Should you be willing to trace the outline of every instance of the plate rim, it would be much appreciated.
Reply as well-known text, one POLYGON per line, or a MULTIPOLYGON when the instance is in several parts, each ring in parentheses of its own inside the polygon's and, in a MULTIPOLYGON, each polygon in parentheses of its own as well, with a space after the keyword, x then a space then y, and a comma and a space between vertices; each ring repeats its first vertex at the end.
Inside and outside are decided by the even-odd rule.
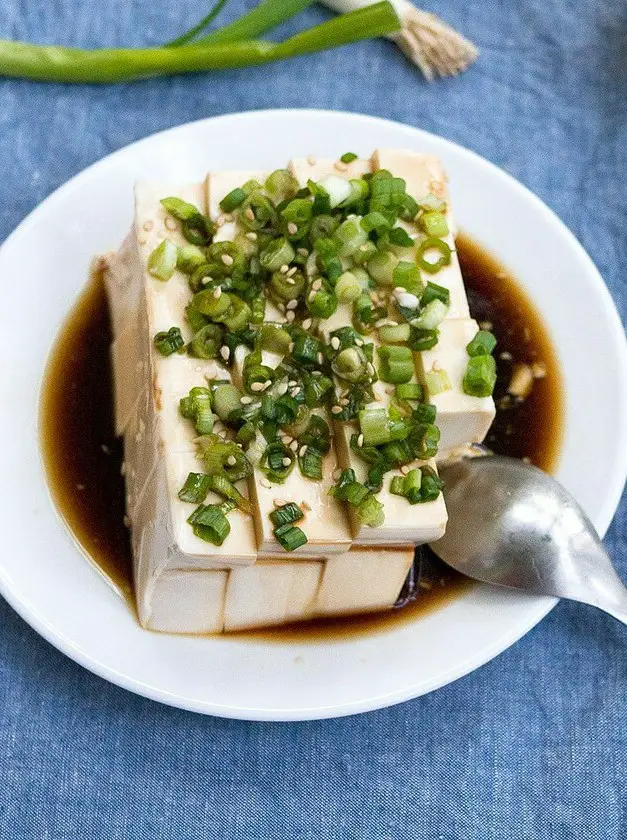
MULTIPOLYGON (((15 596, 4 568, 0 565, 0 593, 27 624, 56 648, 83 667, 111 683, 145 697, 175 707, 219 717, 261 721, 294 721, 341 717, 390 706, 428 693, 465 676, 493 659, 529 632, 556 605, 558 598, 531 599, 526 618, 492 645, 482 647, 477 655, 427 681, 422 681, 420 690, 413 682, 402 689, 344 703, 340 705, 273 709, 218 704, 212 701, 197 701, 148 684, 127 675, 94 658, 68 637, 46 621, 29 599, 15 596)), ((526 186, 496 164, 472 150, 440 135, 401 122, 367 114, 338 110, 303 108, 274 108, 227 113, 179 124, 148 135, 118 149, 94 162, 63 183, 28 213, 0 245, 0 253, 26 235, 49 205, 65 195, 120 157, 135 153, 144 144, 186 128, 214 122, 278 115, 283 118, 289 115, 357 119, 412 131, 430 138, 464 156, 488 166, 511 187, 524 192, 527 199, 532 201, 535 211, 562 229, 578 253, 578 259, 593 269, 589 273, 612 328, 612 342, 623 347, 616 361, 627 383, 627 344, 621 342, 623 331, 619 314, 607 286, 591 258, 576 237, 554 211, 526 186)), ((599 516, 599 533, 604 536, 618 506, 627 476, 627 447, 618 454, 614 480, 608 489, 599 516)), ((627 415, 627 386, 621 392, 623 416, 627 415)), ((49 485, 44 483, 49 494, 49 485)))

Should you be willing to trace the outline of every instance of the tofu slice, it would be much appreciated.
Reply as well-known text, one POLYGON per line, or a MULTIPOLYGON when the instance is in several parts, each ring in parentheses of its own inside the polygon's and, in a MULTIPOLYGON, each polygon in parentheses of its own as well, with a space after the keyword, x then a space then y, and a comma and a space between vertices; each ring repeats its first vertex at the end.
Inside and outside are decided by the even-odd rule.
MULTIPOLYGON (((328 553, 347 552, 352 542, 350 529, 344 505, 330 496, 328 491, 334 483, 332 475, 336 462, 331 451, 323 460, 323 480, 315 481, 302 476, 297 464, 283 484, 269 484, 262 471, 256 468, 249 484, 249 494, 253 508, 259 554, 279 555, 286 553, 273 534, 273 525, 268 515, 275 509, 274 499, 293 501, 302 507, 306 514, 305 519, 299 523, 308 537, 308 542, 294 552, 292 556, 323 556, 328 553)), ((263 183, 268 173, 254 172, 227 172, 207 175, 208 202, 212 218, 220 216, 220 201, 232 190, 253 178, 263 183)), ((241 345, 235 353, 233 373, 235 383, 240 386, 244 361, 249 351, 241 345)), ((237 232, 237 225, 235 221, 224 224, 220 229, 220 239, 233 239, 237 232)), ((276 354, 264 352, 262 362, 270 367, 275 368, 282 362, 282 357, 276 354)), ((266 315, 268 320, 286 322, 283 315, 277 308, 267 306, 266 315)), ((265 443, 260 434, 259 446, 265 449, 265 443)))
MULTIPOLYGON (((355 546, 366 545, 395 545, 420 544, 437 539, 443 535, 446 526, 447 516, 442 494, 434 501, 412 506, 404 498, 389 493, 389 486, 392 478, 401 472, 397 470, 392 470, 386 475, 382 490, 376 496, 383 503, 385 510, 385 523, 377 528, 361 525, 352 507, 348 506, 355 546)), ((351 467, 362 482, 367 476, 367 465, 353 453, 350 447, 350 437, 359 430, 357 424, 334 422, 334 438, 338 462, 343 469, 351 467)), ((321 322, 321 333, 326 342, 330 341, 330 334, 337 328, 351 324, 352 310, 349 305, 340 305, 331 317, 321 322)), ((300 184, 307 183, 309 168, 295 160, 290 162, 290 169, 300 184)), ((378 381, 373 388, 379 398, 378 407, 388 406, 390 401, 388 390, 393 387, 378 381)), ((333 161, 326 161, 326 171, 322 167, 322 162, 317 163, 320 178, 333 172, 333 161)), ((359 166, 362 173, 370 168, 369 162, 361 160, 359 166)), ((378 346, 376 332, 364 339, 378 346)), ((409 467, 420 467, 423 463, 417 462, 409 467)), ((431 462, 430 467, 435 468, 435 464, 431 462)))
POLYGON ((229 571, 181 571, 175 570, 163 574, 155 581, 152 593, 150 612, 146 615, 143 623, 146 628, 155 631, 167 633, 214 634, 223 632, 225 595, 229 575, 229 571))
POLYGON ((261 560, 252 567, 234 570, 230 572, 226 595, 225 618, 225 631, 236 631, 303 620, 313 616, 315 598, 319 587, 324 564, 322 560, 268 559, 261 560))
MULTIPOLYGON (((188 569, 197 571, 255 563, 257 554, 252 519, 236 510, 228 516, 232 531, 222 547, 218 547, 197 538, 186 520, 195 506, 180 501, 177 494, 189 471, 202 472, 202 464, 195 458, 194 426, 178 414, 178 401, 195 385, 205 385, 206 377, 217 375, 214 361, 195 360, 178 354, 165 358, 155 351, 153 341, 156 332, 178 325, 187 339, 183 310, 191 297, 186 277, 178 272, 166 283, 151 278, 146 269, 149 254, 167 236, 176 244, 183 244, 178 230, 169 230, 159 199, 174 194, 204 209, 205 191, 203 184, 177 188, 161 184, 148 186, 139 184, 136 191, 136 215, 134 227, 117 255, 109 259, 105 274, 115 334, 112 351, 116 393, 117 432, 124 432, 127 493, 127 512, 131 520, 139 620, 145 623, 151 614, 156 583, 164 574, 174 570, 188 569)), ((181 614, 181 632, 185 632, 184 610, 181 614)), ((221 501, 216 495, 206 501, 221 501)))
POLYGON ((417 354, 419 375, 424 383, 424 373, 435 368, 445 370, 451 383, 451 389, 430 397, 429 402, 437 407, 436 422, 440 429, 441 435, 439 448, 442 453, 449 450, 469 444, 483 441, 495 416, 495 405, 492 397, 481 398, 468 395, 463 391, 462 384, 468 362, 467 345, 479 330, 477 323, 471 319, 446 319, 441 323, 438 343, 433 349, 417 354))
POLYGON ((354 548, 345 554, 327 558, 313 609, 315 616, 336 616, 379 611, 393 607, 398 597, 413 561, 414 547, 408 546, 403 548, 372 549, 354 548))
POLYGON ((452 213, 446 175, 438 158, 434 156, 404 150, 376 149, 372 157, 372 170, 386 169, 405 180, 407 192, 418 201, 431 193, 447 202, 447 220, 450 234, 444 239, 452 250, 450 265, 444 267, 434 275, 429 275, 428 279, 450 290, 450 306, 447 318, 470 318, 466 294, 455 246, 456 226, 452 213))

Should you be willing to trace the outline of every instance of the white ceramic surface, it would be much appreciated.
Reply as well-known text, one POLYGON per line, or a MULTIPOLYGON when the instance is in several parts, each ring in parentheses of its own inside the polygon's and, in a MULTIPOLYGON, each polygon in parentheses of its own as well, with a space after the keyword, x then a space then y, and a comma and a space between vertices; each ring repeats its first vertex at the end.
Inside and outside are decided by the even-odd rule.
POLYGON ((605 285, 584 250, 551 211, 519 183, 480 157, 443 139, 409 127, 369 117, 341 113, 285 110, 224 116, 178 127, 127 147, 87 169, 48 198, 19 227, 0 249, 3 304, 0 314, 0 393, 1 397, 0 514, 3 549, 0 564, 0 591, 25 620, 51 643, 91 671, 130 690, 172 705, 210 714, 247 719, 292 720, 337 716, 370 710, 412 698, 451 682, 481 665, 516 641, 546 614, 555 601, 481 587, 420 620, 394 630, 334 642, 280 643, 246 639, 169 637, 142 631, 122 602, 82 556, 59 517, 48 495, 38 447, 37 413, 42 372, 54 337, 86 280, 92 255, 117 247, 131 222, 133 183, 138 179, 199 180, 208 168, 276 168, 295 155, 335 156, 349 150, 365 155, 377 146, 403 147, 438 154, 449 172, 455 213, 461 228, 485 245, 511 269, 543 313, 558 351, 567 393, 567 427, 557 476, 575 495, 603 534, 616 508, 627 472, 627 356, 622 328, 605 285), (591 440, 589 403, 591 382, 600 412, 595 415, 591 440))

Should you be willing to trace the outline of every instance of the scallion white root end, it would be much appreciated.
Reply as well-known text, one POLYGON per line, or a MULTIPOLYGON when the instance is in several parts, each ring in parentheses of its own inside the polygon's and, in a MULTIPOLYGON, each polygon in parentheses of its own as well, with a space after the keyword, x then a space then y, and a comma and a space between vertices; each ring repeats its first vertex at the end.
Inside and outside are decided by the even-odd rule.
POLYGON ((390 36, 411 62, 418 66, 426 79, 431 81, 438 77, 455 76, 466 70, 478 57, 478 51, 475 45, 435 15, 404 3, 401 18, 403 26, 400 32, 390 36))

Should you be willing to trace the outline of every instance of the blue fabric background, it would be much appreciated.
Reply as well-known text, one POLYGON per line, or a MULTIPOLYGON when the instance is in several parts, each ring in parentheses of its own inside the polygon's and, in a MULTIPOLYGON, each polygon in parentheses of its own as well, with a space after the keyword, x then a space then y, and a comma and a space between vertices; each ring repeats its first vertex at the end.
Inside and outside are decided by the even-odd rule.
MULTIPOLYGON (((499 658, 463 680, 432 695, 398 707, 350 719, 294 725, 259 725, 206 718, 164 707, 122 691, 85 672, 35 635, 4 602, 0 602, 0 839, 165 838, 349 840, 625 839, 627 835, 627 629, 591 609, 563 603, 536 629, 499 658)), ((4 177, 0 192, 0 240, 55 187, 98 158, 153 131, 210 115, 262 107, 305 106, 344 109, 388 117, 431 130, 476 150, 523 181, 562 217, 595 258, 623 314, 627 312, 625 209, 627 202, 627 13, 622 0, 425 0, 428 5, 473 38, 483 51, 480 61, 463 77, 428 86, 392 45, 380 40, 264 68, 103 88, 54 86, 0 80, 0 142, 4 177)), ((168 39, 196 20, 208 3, 125 0, 3 0, 0 10, 0 37, 86 45, 143 44, 168 39)), ((623 503, 606 541, 622 573, 627 576, 626 507, 623 503)), ((324 19, 326 12, 314 7, 283 31, 324 19)), ((232 0, 223 21, 241 11, 242 0, 232 0)))

